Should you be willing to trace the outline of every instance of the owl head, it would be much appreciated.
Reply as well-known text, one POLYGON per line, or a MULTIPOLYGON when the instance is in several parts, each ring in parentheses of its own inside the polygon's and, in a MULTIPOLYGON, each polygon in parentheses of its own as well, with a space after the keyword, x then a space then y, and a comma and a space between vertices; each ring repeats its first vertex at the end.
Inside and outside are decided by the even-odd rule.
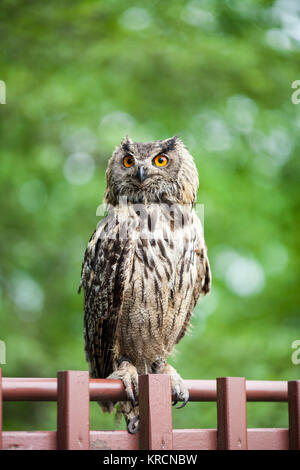
POLYGON ((198 176, 196 167, 193 159, 181 140, 177 137, 149 142, 134 142, 127 135, 113 153, 108 165, 106 174, 107 186, 105 196, 107 204, 117 205, 120 197, 126 197, 128 202, 141 203, 163 202, 168 203, 195 204, 198 186, 198 176))

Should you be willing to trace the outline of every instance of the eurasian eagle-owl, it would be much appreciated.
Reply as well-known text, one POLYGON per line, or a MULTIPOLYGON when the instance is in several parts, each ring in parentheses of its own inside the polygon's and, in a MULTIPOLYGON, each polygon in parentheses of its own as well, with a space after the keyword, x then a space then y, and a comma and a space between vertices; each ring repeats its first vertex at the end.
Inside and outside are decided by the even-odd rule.
MULTIPOLYGON (((130 432, 136 432, 138 425, 138 373, 162 373, 170 375, 173 395, 176 401, 183 400, 183 407, 188 401, 188 391, 182 379, 173 367, 166 363, 166 358, 185 334, 194 308, 201 293, 206 294, 210 290, 211 276, 202 227, 194 209, 198 186, 198 174, 192 157, 180 139, 175 137, 169 139, 143 143, 134 142, 127 136, 115 150, 108 164, 106 175, 107 185, 105 197, 109 213, 98 225, 88 244, 83 261, 81 283, 84 289, 84 316, 86 357, 90 367, 91 377, 122 379, 129 400, 119 404, 130 432)), ((114 403, 101 403, 103 410, 112 411, 114 403)))

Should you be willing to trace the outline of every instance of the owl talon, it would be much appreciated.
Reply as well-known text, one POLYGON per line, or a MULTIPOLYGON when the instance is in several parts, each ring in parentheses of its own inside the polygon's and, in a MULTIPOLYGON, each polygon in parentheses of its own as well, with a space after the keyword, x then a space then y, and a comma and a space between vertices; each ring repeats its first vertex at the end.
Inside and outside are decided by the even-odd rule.
POLYGON ((184 407, 185 407, 189 400, 189 396, 186 396, 184 399, 183 405, 182 403, 181 405, 176 407, 176 409, 180 409, 184 407))
POLYGON ((173 400, 172 406, 175 406, 178 402, 180 398, 180 396, 177 390, 176 390, 174 394, 174 402, 173 400))
POLYGON ((131 434, 136 434, 134 433, 138 432, 139 426, 139 415, 136 416, 130 420, 127 426, 128 432, 131 434))
POLYGON ((130 391, 126 390, 128 398, 131 403, 132 407, 134 408, 136 404, 136 402, 132 391, 130 391))

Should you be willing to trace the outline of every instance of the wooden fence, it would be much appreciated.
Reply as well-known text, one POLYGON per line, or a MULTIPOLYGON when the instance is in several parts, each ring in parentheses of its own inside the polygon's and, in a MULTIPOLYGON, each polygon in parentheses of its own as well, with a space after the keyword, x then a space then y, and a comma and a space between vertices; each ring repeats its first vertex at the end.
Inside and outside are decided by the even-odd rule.
POLYGON ((139 377, 140 428, 138 433, 133 435, 125 431, 90 431, 89 420, 90 401, 106 400, 119 401, 126 399, 122 382, 116 380, 90 379, 87 371, 59 371, 57 378, 1 378, 0 368, 0 448, 7 449, 49 450, 62 449, 70 449, 134 450, 138 449, 161 450, 201 450, 228 449, 232 450, 261 449, 300 449, 300 381, 247 381, 243 378, 224 377, 213 380, 189 380, 185 381, 190 393, 190 401, 215 401, 217 406, 217 429, 173 429, 172 422, 170 377, 166 375, 143 375, 139 377), (2 401, 57 401, 57 431, 2 431, 2 401), (247 401, 267 402, 288 402, 289 414, 289 428, 247 428, 247 401))

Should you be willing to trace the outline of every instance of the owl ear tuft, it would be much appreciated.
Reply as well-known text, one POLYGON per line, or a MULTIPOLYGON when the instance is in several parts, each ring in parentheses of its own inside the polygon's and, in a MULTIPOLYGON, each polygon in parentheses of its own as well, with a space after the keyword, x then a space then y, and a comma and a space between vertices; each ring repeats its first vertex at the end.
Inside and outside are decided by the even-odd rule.
POLYGON ((166 142, 168 150, 174 150, 177 143, 180 143, 181 141, 179 137, 175 135, 175 136, 172 137, 166 140, 166 142))
POLYGON ((133 142, 129 136, 127 134, 123 139, 121 143, 121 148, 122 146, 123 150, 128 151, 130 150, 130 146, 134 143, 133 142))
POLYGON ((176 135, 172 137, 172 138, 175 144, 176 143, 183 143, 180 137, 176 135))

